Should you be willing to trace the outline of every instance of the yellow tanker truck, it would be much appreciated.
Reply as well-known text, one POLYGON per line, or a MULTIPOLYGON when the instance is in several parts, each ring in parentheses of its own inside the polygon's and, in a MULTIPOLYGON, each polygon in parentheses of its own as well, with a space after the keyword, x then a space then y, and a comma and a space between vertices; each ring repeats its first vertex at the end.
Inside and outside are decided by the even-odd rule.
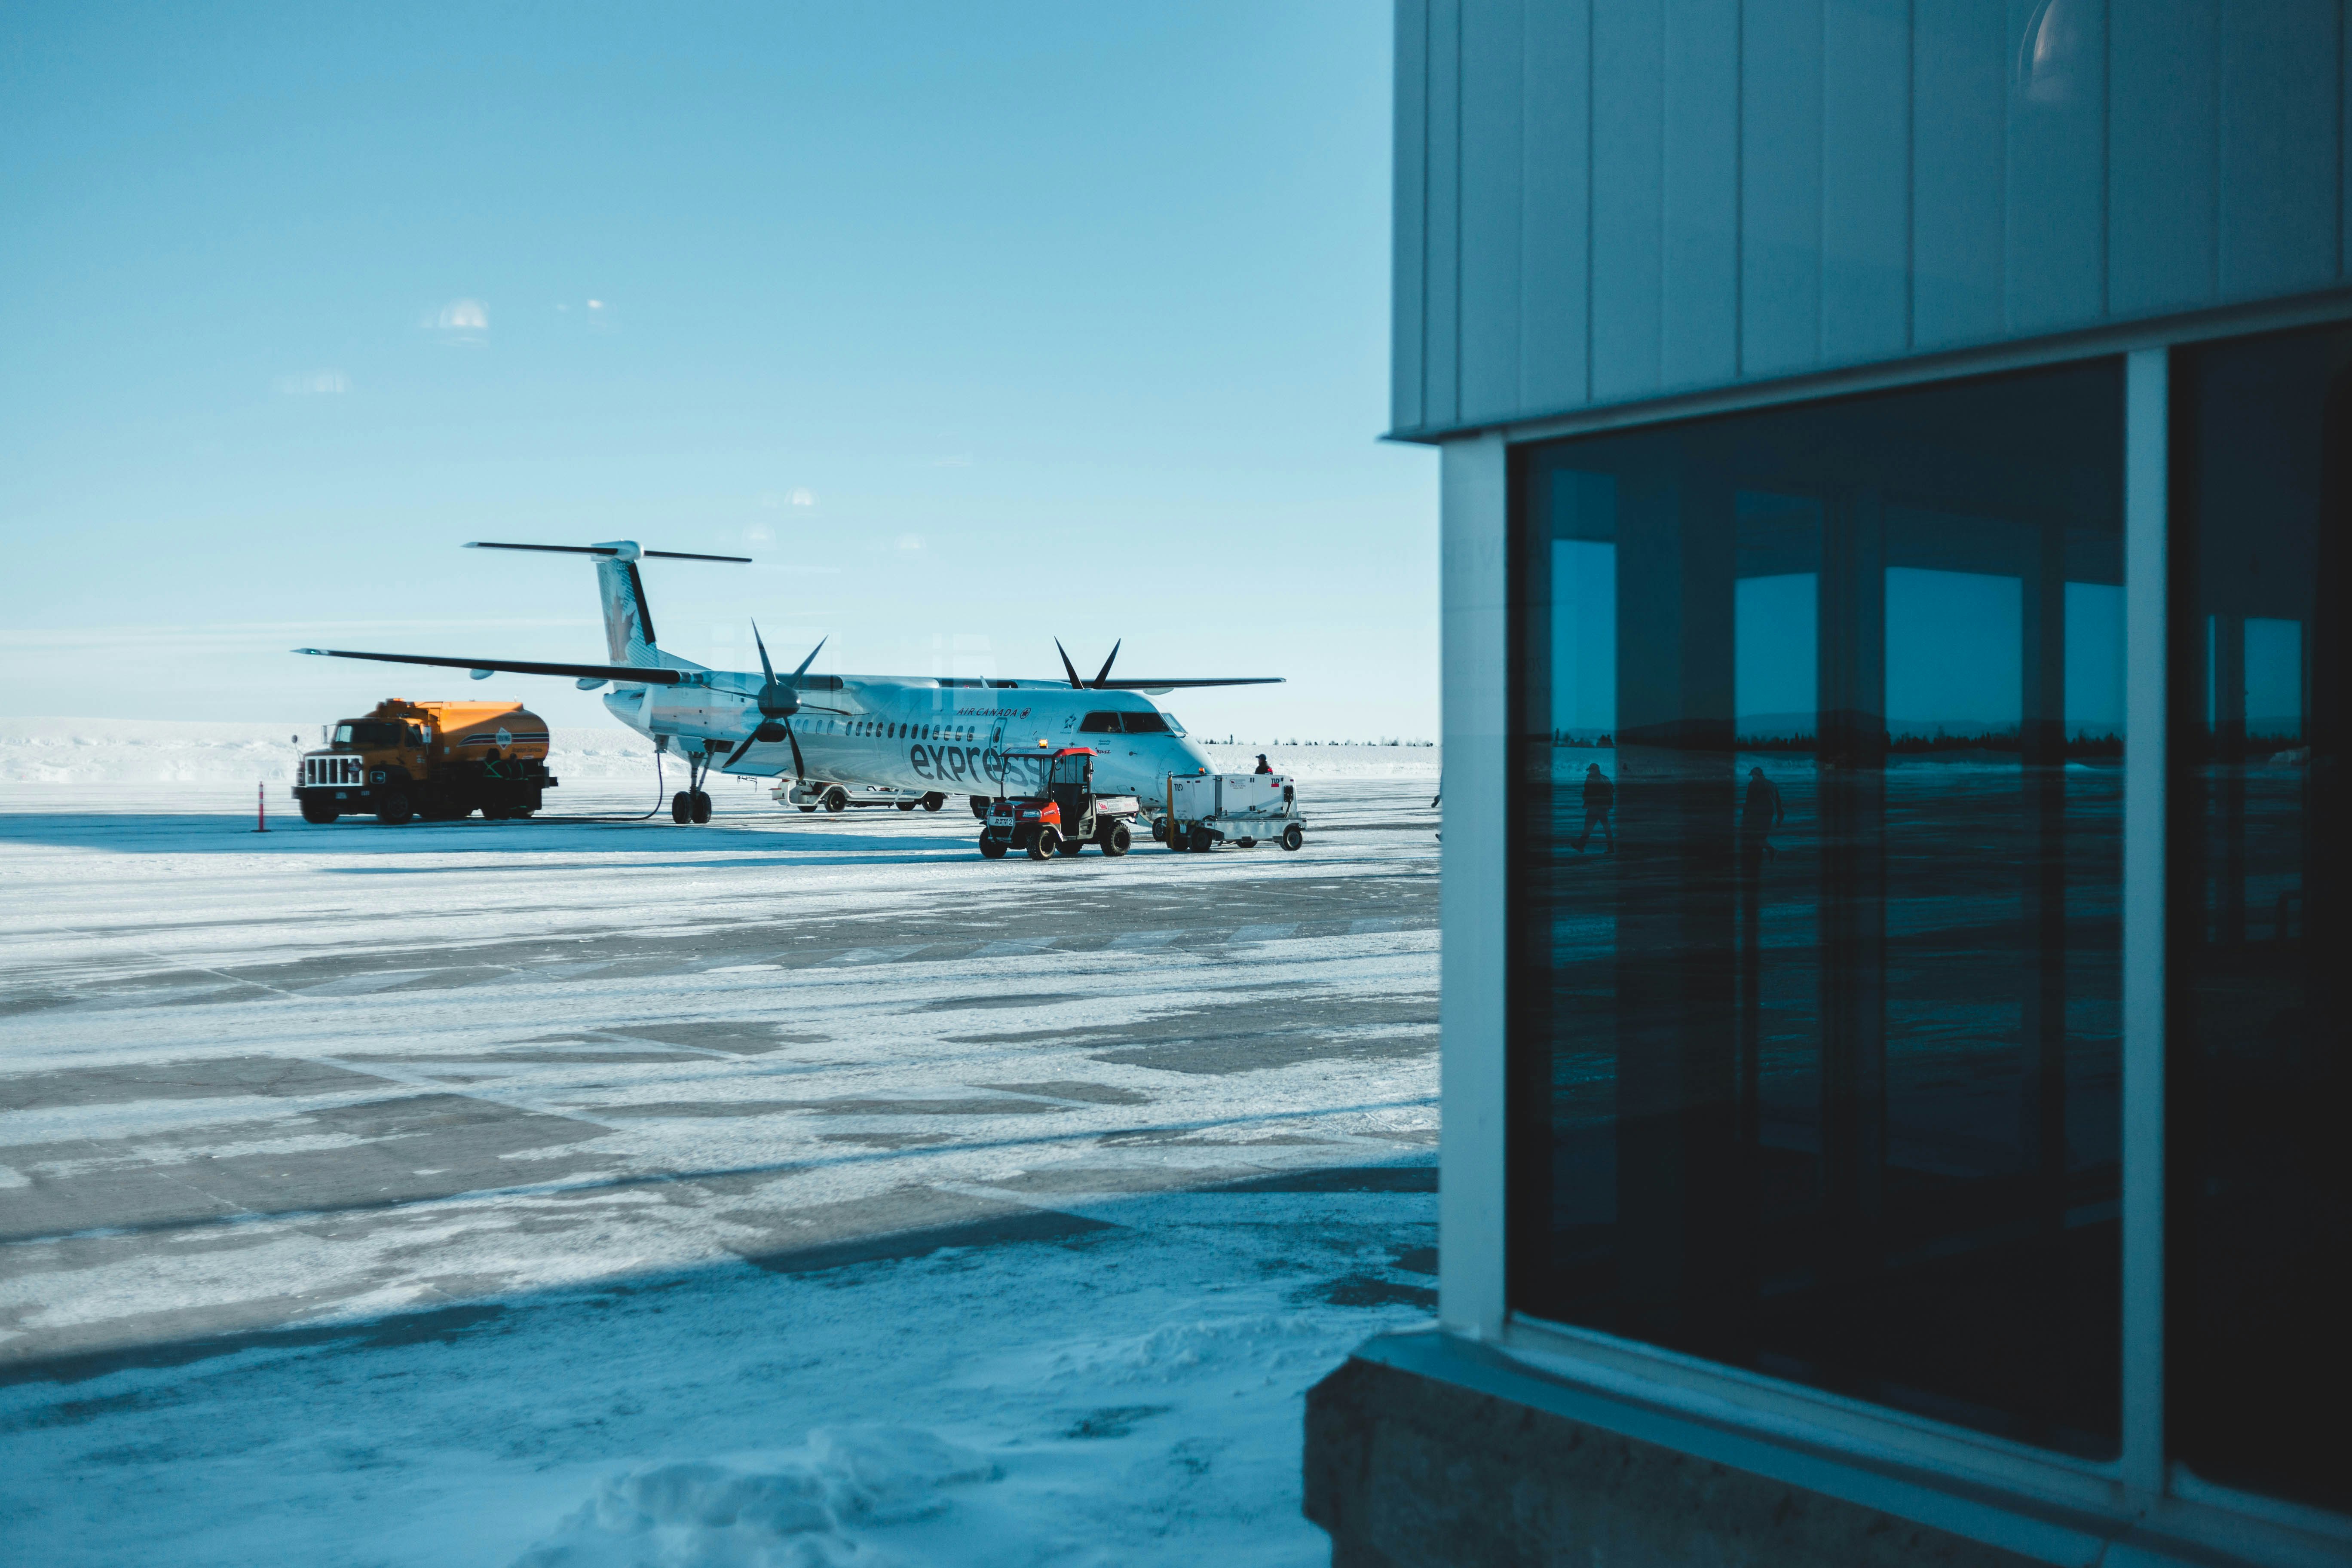
POLYGON ((301 757, 293 791, 306 823, 331 824, 342 816, 373 815, 383 824, 457 820, 478 809, 486 819, 526 818, 540 808, 543 791, 559 783, 545 771, 550 735, 545 721, 513 702, 415 702, 394 698, 383 701, 365 717, 338 721, 326 746, 301 757))

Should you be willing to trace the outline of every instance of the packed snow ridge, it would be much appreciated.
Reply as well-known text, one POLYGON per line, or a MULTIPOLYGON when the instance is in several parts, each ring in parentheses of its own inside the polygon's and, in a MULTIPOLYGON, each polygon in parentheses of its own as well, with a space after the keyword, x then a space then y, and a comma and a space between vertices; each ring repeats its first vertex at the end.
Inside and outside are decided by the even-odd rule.
MULTIPOLYGON (((0 784, 288 784, 301 755, 321 744, 320 725, 314 721, 235 722, 81 718, 0 719, 0 784)), ((1436 747, 1202 742, 1203 749, 1223 771, 1248 771, 1262 750, 1276 771, 1298 778, 1437 778, 1443 752, 1436 747)), ((552 730, 549 766, 560 779, 583 783, 650 783, 653 773, 650 743, 617 724, 611 727, 559 727, 552 730)))

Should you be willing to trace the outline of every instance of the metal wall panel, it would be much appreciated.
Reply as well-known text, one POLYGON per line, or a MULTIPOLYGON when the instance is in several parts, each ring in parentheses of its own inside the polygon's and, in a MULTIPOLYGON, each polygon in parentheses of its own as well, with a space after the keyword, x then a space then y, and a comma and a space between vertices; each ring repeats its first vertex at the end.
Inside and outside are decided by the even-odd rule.
POLYGON ((2010 52, 2002 0, 1918 0, 1915 7, 1912 74, 1915 131, 1913 156, 1913 347, 1940 347, 1997 339, 2004 331, 2003 283, 2006 217, 2006 79, 2010 52))
POLYGON ((2352 32, 2341 0, 1398 0, 1394 410, 1396 434, 1428 437, 1649 397, 2333 288, 2352 279, 2352 32))
POLYGON ((1742 80, 1758 88, 1741 98, 1742 182, 1740 363, 1747 374, 1783 374, 1808 368, 1819 361, 1822 208, 1822 0, 1788 0, 1747 8, 1741 39, 1742 80))
POLYGON ((1822 9, 1822 129, 1821 352, 1829 363, 1849 363, 1899 355, 1909 342, 1911 107, 1908 89, 1911 56, 1911 0, 1826 0, 1822 9))
POLYGON ((1450 426, 1459 423, 1458 331, 1460 316, 1459 226, 1461 89, 1459 0, 1430 0, 1427 188, 1424 202, 1426 233, 1424 271, 1429 295, 1423 316, 1423 416, 1430 425, 1450 426))
POLYGON ((1662 16, 1660 333, 1659 380, 1667 387, 1716 385, 1737 378, 1739 373, 1740 57, 1738 48, 1740 0, 1664 0, 1662 16))
POLYGON ((1508 418, 1519 403, 1520 307, 1524 21, 1523 0, 1461 0, 1462 129, 1460 367, 1462 419, 1508 418))
POLYGON ((2110 37, 2109 223, 2109 310, 2124 317, 2193 307, 2212 297, 2216 289, 2217 0, 2137 0, 2131 25, 2114 27, 2110 37))
POLYGON ((1591 339, 1593 398, 1614 402, 1654 392, 1660 387, 1659 350, 1662 281, 1664 17, 1661 0, 1599 0, 1592 12, 1592 265, 1591 339))
POLYGON ((1423 423, 1425 278, 1428 79, 1427 38, 1429 18, 1427 0, 1399 0, 1395 7, 1391 340, 1391 428, 1414 429, 1423 423))
POLYGON ((2225 299, 2270 297, 2323 286, 2338 271, 2339 216, 2312 194, 2336 184, 2338 174, 2340 7, 2336 0, 2222 0, 2219 45, 2220 295, 2225 299))
POLYGON ((1522 85, 1524 110, 1521 299, 1522 329, 1520 407, 1551 409, 1581 405, 1591 396, 1589 344, 1591 172, 1591 0, 1537 1, 1526 7, 1526 67, 1522 85))

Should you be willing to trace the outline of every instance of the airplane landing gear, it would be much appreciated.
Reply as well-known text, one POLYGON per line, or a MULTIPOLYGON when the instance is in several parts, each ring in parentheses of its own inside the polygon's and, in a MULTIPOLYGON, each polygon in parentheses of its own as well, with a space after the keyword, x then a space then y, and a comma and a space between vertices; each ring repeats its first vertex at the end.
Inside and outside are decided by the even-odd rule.
POLYGON ((688 754, 689 779, 688 789, 675 794, 671 803, 671 816, 677 825, 708 824, 713 812, 711 799, 700 787, 702 780, 708 776, 712 760, 707 752, 699 755, 688 754))

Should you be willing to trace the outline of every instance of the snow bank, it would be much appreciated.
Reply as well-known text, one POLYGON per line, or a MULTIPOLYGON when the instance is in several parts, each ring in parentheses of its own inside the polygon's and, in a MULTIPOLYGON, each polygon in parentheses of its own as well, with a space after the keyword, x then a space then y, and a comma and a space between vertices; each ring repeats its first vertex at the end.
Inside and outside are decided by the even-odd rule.
MULTIPOLYGON (((0 719, 0 784, 277 784, 290 781, 299 755, 321 743, 318 721, 224 722, 78 718, 0 719)), ((1222 771, 1249 771, 1261 749, 1278 771, 1307 781, 1347 778, 1438 778, 1442 752, 1435 747, 1356 745, 1274 746, 1202 744, 1222 771)), ((616 724, 609 727, 557 727, 551 731, 550 768, 561 780, 582 783, 651 781, 653 755, 648 742, 616 724)))
MULTIPOLYGON (((299 756, 321 743, 317 721, 225 722, 76 718, 0 719, 0 784, 278 784, 290 781, 299 756)), ((651 779, 651 748, 644 740, 616 725, 608 728, 556 728, 551 732, 551 767, 560 779, 588 782, 651 779)))
POLYGON ((1248 772, 1254 768, 1256 754, 1263 750, 1276 772, 1306 781, 1343 778, 1425 778, 1434 783, 1442 768, 1442 749, 1434 746, 1332 745, 1280 746, 1264 742, 1230 745, 1202 742, 1200 745, 1222 772, 1248 772))

